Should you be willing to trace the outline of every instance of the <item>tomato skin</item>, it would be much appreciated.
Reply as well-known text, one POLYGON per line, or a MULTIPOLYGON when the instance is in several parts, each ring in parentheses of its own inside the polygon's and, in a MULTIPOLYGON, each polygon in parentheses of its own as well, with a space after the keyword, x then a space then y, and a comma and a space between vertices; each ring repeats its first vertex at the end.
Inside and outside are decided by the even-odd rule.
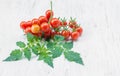
POLYGON ((50 30, 50 25, 49 24, 45 22, 46 23, 42 23, 40 26, 41 30, 44 32, 46 32, 50 30))
POLYGON ((33 33, 31 31, 31 27, 28 27, 24 30, 25 34, 29 33, 33 33))
POLYGON ((71 35, 72 40, 77 40, 79 36, 79 32, 75 31, 76 32, 72 32, 71 35))
POLYGON ((39 25, 35 24, 33 25, 32 25, 31 29, 32 33, 36 33, 34 34, 39 33, 40 29, 39 25))
POLYGON ((50 23, 53 28, 58 28, 60 24, 60 23, 59 19, 55 18, 53 18, 50 23))
POLYGON ((38 19, 36 18, 35 17, 32 21, 32 25, 36 24, 39 25, 40 24, 38 19))
POLYGON ((75 31, 79 32, 80 37, 83 31, 82 27, 79 27, 75 29, 77 30, 75 31))
POLYGON ((48 20, 50 19, 50 17, 54 15, 53 11, 49 10, 48 9, 45 13, 48 20))
POLYGON ((25 30, 27 26, 27 23, 24 21, 23 20, 20 24, 21 29, 25 30))
POLYGON ((70 31, 68 30, 63 30, 61 34, 63 34, 61 35, 65 37, 65 39, 68 39, 70 36, 70 31))
POLYGON ((46 22, 47 24, 48 20, 45 16, 40 16, 39 19, 39 23, 41 24, 45 22, 46 22))

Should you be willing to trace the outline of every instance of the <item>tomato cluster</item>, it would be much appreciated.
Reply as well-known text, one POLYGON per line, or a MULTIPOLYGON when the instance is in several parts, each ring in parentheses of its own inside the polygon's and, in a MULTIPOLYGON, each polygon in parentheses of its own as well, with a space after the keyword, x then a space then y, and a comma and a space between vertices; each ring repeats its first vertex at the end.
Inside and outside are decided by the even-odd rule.
POLYGON ((20 27, 21 27, 27 35, 27 33, 31 33, 32 34, 46 39, 47 38, 53 38, 55 34, 56 35, 61 35, 65 37, 65 39, 69 40, 67 39, 77 40, 80 35, 81 37, 81 35, 83 31, 82 27, 78 25, 76 21, 74 21, 76 20, 71 18, 70 21, 67 22, 65 18, 61 19, 62 18, 56 18, 53 16, 54 14, 52 10, 48 10, 45 12, 45 16, 40 16, 39 18, 35 18, 29 21, 23 21, 20 23, 20 27))

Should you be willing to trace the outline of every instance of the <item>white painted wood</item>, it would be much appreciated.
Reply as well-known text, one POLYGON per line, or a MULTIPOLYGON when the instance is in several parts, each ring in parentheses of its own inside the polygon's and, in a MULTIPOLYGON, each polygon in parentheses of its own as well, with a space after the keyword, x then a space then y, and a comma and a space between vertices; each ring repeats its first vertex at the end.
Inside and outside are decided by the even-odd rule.
POLYGON ((8 56, 12 49, 16 48, 15 42, 20 40, 24 40, 23 32, 22 31, 19 27, 19 25, 20 21, 25 20, 29 20, 33 18, 38 17, 41 15, 44 15, 44 13, 49 7, 49 0, 0 0, 0 76, 120 76, 120 24, 120 0, 53 0, 53 4, 55 15, 55 16, 59 17, 69 17, 71 16, 76 17, 78 22, 81 23, 82 27, 84 28, 84 32, 82 36, 78 41, 74 43, 74 50, 80 53, 83 58, 85 65, 83 66, 80 65, 75 63, 71 63, 66 60, 65 60, 63 56, 59 58, 55 59, 54 64, 55 68, 53 69, 41 61, 36 61, 36 58, 29 62, 25 59, 15 62, 2 62, 2 60, 6 58, 8 56))

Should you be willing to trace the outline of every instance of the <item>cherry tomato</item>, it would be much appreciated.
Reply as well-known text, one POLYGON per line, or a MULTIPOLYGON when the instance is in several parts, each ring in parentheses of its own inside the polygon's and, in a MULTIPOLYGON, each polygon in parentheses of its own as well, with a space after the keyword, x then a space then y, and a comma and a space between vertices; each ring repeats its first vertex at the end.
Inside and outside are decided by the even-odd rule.
POLYGON ((26 28, 29 27, 33 26, 32 25, 32 21, 27 21, 26 24, 27 25, 26 28))
POLYGON ((59 19, 55 18, 53 18, 50 23, 52 24, 50 25, 54 28, 58 28, 60 24, 60 23, 59 19))
POLYGON ((46 32, 50 30, 50 27, 48 23, 45 22, 41 24, 40 27, 43 32, 46 32))
POLYGON ((52 32, 50 29, 49 31, 45 32, 44 33, 44 37, 50 37, 50 36, 52 32))
POLYGON ((66 27, 67 23, 68 22, 63 22, 63 26, 64 24, 66 27))
POLYGON ((32 33, 39 33, 40 29, 39 25, 35 24, 33 25, 32 25, 31 29, 32 33))
POLYGON ((35 17, 32 21, 33 26, 35 24, 39 25, 40 24, 38 19, 36 18, 35 17))
POLYGON ((26 34, 29 33, 31 33, 31 27, 27 27, 24 31, 26 34))
POLYGON ((79 27, 75 29, 77 30, 75 31, 79 32, 80 37, 83 31, 82 27, 79 27))
POLYGON ((39 19, 39 23, 41 24, 45 22, 46 22, 47 24, 48 20, 45 16, 40 16, 39 19))
POLYGON ((53 11, 49 10, 47 10, 45 14, 46 14, 47 19, 49 20, 52 15, 53 17, 54 12, 53 14, 53 11))
POLYGON ((72 32, 71 35, 72 40, 77 40, 79 36, 79 32, 75 31, 76 32, 72 32))
POLYGON ((64 25, 63 24, 60 20, 60 26, 64 25))
POLYGON ((75 21, 71 21, 70 20, 69 25, 71 28, 75 28, 75 27, 77 23, 75 21))
POLYGON ((55 32, 54 31, 55 35, 61 35, 61 33, 59 32, 55 32))
POLYGON ((67 39, 70 37, 70 31, 68 30, 63 30, 62 32, 62 36, 66 37, 64 38, 67 39))
POLYGON ((20 27, 24 30, 25 30, 27 26, 27 22, 23 21, 20 23, 20 27))
POLYGON ((42 32, 40 30, 39 33, 34 33, 32 34, 38 37, 41 37, 42 36, 42 32))

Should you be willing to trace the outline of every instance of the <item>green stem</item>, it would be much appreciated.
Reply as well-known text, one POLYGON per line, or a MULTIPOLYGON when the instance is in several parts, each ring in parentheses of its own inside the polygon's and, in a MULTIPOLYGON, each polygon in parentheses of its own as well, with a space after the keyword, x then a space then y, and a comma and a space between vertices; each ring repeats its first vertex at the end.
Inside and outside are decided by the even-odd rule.
POLYGON ((50 18, 48 22, 49 25, 52 18, 53 18, 52 11, 52 1, 50 1, 51 13, 50 18))

